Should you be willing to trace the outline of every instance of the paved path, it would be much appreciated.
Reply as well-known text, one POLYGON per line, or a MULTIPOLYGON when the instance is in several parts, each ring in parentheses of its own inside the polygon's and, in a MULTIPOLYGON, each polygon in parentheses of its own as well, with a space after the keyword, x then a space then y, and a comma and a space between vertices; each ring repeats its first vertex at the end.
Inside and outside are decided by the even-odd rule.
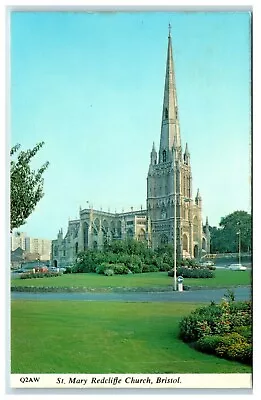
MULTIPOLYGON (((139 292, 117 293, 109 292, 111 293, 60 293, 54 292, 40 293, 18 292, 11 292, 11 300, 19 299, 30 300, 71 300, 94 301, 110 301, 133 302, 193 302, 197 303, 202 302, 208 302, 212 301, 219 302, 224 296, 226 289, 209 289, 195 290, 180 292, 139 292)), ((247 300, 251 298, 251 287, 239 287, 234 289, 233 289, 237 301, 243 300, 247 300)))

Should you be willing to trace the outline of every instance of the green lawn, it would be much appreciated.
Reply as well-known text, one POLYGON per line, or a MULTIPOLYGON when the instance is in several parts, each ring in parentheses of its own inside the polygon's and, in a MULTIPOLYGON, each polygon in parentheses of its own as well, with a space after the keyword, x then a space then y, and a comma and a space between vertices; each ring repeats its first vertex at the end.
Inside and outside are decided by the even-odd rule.
MULTIPOLYGON (((169 277, 166 272, 155 272, 149 273, 137 274, 106 276, 93 273, 83 274, 65 274, 61 276, 52 278, 42 278, 22 280, 23 279, 13 279, 11 283, 12 286, 41 286, 70 287, 100 288, 131 287, 142 287, 146 288, 151 287, 171 287, 173 284, 173 278, 169 277)), ((227 287, 230 287, 240 285, 251 285, 251 272, 247 271, 233 271, 220 269, 215 271, 215 278, 205 279, 184 279, 184 284, 191 286, 227 287)))
POLYGON ((177 338, 179 321, 184 315, 188 314, 199 305, 176 303, 119 303, 64 301, 16 301, 12 302, 11 327, 11 367, 12 373, 157 373, 251 373, 251 367, 235 362, 229 361, 198 352, 177 338))

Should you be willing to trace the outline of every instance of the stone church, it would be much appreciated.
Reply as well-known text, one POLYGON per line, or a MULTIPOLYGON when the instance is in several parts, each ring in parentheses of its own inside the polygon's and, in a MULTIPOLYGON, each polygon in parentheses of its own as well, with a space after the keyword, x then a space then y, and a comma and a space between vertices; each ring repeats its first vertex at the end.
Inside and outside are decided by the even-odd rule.
POLYGON ((165 244, 173 244, 176 238, 176 249, 178 258, 198 258, 210 251, 210 238, 208 220, 203 228, 202 221, 202 198, 198 189, 194 200, 192 190, 192 175, 190 157, 187 143, 184 152, 182 148, 173 58, 171 34, 169 30, 164 96, 163 103, 160 145, 157 153, 154 143, 150 155, 150 162, 147 179, 147 210, 142 210, 118 213, 99 211, 92 208, 80 209, 79 214, 79 219, 70 221, 65 237, 61 229, 57 235, 57 239, 52 241, 52 258, 54 265, 59 266, 71 265, 74 261, 78 252, 95 248, 102 249, 105 244, 115 240, 123 240, 127 238, 133 238, 137 240, 146 241, 149 247, 153 249, 165 244))

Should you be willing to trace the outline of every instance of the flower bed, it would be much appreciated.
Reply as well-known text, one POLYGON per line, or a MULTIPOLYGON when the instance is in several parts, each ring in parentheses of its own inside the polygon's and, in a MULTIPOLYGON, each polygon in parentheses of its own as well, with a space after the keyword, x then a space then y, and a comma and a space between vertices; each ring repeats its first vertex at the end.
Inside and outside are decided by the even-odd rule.
POLYGON ((199 308, 183 319, 180 323, 180 329, 179 336, 184 341, 193 344, 195 348, 200 351, 216 355, 224 358, 243 362, 249 364, 252 362, 252 304, 250 301, 242 302, 223 300, 220 305, 213 302, 208 306, 199 308))
POLYGON ((59 272, 42 272, 44 273, 38 272, 35 273, 31 272, 27 272, 29 273, 24 273, 20 275, 20 279, 31 279, 38 278, 51 277, 55 277, 60 276, 63 274, 59 272))

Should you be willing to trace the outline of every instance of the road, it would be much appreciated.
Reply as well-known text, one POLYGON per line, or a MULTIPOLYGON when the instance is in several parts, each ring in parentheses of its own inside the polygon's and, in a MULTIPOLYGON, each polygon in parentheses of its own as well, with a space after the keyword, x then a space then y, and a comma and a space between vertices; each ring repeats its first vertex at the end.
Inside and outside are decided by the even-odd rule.
MULTIPOLYGON (((201 303, 213 301, 218 302, 225 296, 223 295, 228 291, 224 289, 209 289, 195 290, 180 292, 139 292, 117 293, 109 292, 111 293, 61 293, 53 292, 41 293, 19 292, 11 292, 11 300, 39 300, 43 301, 50 300, 71 300, 94 301, 110 301, 133 302, 188 302, 201 303)), ((239 287, 233 289, 237 301, 250 300, 252 291, 250 287, 239 287)))

